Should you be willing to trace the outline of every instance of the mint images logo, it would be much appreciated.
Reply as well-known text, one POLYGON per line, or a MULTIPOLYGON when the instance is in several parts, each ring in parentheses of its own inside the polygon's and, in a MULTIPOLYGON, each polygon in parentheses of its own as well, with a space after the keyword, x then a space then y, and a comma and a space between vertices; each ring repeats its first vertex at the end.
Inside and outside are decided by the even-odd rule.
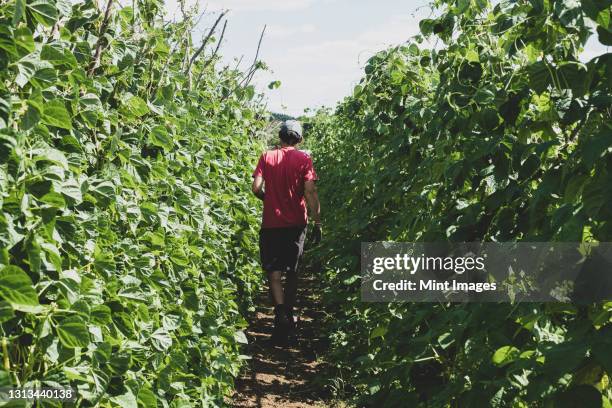
POLYGON ((612 264, 612 245, 608 243, 588 244, 584 243, 409 243, 377 242, 373 243, 362 243, 361 265, 362 279, 362 300, 370 302, 408 301, 421 302, 456 301, 460 302, 479 301, 504 302, 527 301, 588 302, 612 299, 612 286, 607 272, 612 264))
MULTIPOLYGON (((466 272, 473 271, 485 271, 485 256, 459 256, 455 257, 449 256, 445 257, 437 256, 412 256, 406 253, 399 253, 392 257, 374 257, 372 264, 372 274, 379 275, 388 272, 414 275, 418 272, 437 271, 451 272, 458 275, 462 275, 466 272)), ((495 291, 497 287, 497 282, 463 282, 453 279, 439 281, 435 279, 423 279, 413 280, 403 279, 388 282, 380 278, 373 281, 372 286, 373 290, 378 291, 456 291, 468 292, 474 291, 478 293, 485 291, 495 291)))

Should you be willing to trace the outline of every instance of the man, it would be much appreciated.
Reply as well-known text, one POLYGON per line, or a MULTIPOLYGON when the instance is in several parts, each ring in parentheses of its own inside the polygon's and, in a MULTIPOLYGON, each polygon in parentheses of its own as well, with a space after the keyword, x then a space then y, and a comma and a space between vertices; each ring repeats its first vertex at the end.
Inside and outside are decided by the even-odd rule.
POLYGON ((253 174, 252 192, 264 202, 263 216, 259 240, 262 268, 267 273, 270 295, 275 311, 274 329, 271 341, 276 344, 283 344, 295 328, 294 308, 297 289, 297 266, 303 251, 308 219, 307 208, 314 223, 312 242, 317 245, 321 238, 320 206, 315 184, 317 177, 311 159, 308 154, 295 148, 302 140, 302 127, 298 121, 288 120, 283 123, 279 132, 281 147, 263 153, 253 174), (282 273, 286 273, 286 283, 284 289, 281 280, 282 273))

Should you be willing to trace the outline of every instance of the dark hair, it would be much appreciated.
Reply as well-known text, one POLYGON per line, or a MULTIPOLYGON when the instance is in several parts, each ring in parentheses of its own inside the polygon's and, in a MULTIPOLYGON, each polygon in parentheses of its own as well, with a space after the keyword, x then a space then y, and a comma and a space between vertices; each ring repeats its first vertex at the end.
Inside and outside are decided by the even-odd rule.
POLYGON ((298 133, 295 132, 290 130, 282 129, 279 132, 279 136, 282 141, 287 144, 291 146, 293 146, 297 144, 301 141, 301 138, 298 133))

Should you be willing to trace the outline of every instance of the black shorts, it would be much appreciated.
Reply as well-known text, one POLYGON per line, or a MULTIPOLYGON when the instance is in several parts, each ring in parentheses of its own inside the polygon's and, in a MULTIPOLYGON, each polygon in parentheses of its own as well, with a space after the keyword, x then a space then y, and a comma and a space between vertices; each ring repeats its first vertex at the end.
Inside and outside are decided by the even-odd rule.
POLYGON ((261 228, 259 237, 260 257, 263 270, 266 272, 278 271, 285 272, 295 272, 300 258, 303 253, 305 237, 306 237, 306 226, 295 226, 297 227, 273 228, 261 228))

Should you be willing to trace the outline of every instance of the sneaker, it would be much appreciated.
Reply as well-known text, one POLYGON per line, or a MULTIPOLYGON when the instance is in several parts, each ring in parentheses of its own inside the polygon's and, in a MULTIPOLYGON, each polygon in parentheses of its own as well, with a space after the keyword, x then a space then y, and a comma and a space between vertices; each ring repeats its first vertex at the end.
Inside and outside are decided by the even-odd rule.
POLYGON ((294 315, 293 307, 288 307, 286 311, 286 315, 288 320, 288 328, 290 333, 294 333, 296 331, 297 327, 296 322, 297 324, 297 319, 294 315))
POLYGON ((275 307, 275 312, 274 327, 270 341, 271 340, 272 344, 277 345, 284 345, 288 342, 288 337, 291 325, 284 308, 284 305, 279 305, 275 307))

